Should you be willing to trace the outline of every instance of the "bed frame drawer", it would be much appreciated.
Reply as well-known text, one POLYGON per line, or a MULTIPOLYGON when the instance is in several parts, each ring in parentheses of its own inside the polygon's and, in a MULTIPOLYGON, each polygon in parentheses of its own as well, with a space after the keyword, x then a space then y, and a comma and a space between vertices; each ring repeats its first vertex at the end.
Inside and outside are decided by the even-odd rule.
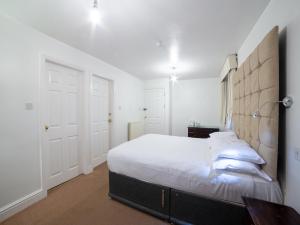
POLYGON ((122 202, 133 207, 151 214, 164 219, 169 220, 169 212, 170 192, 170 188, 162 186, 140 181, 133 178, 122 175, 116 174, 118 173, 109 172, 109 196, 112 198, 122 202))
POLYGON ((183 192, 177 190, 171 189, 170 219, 173 223, 185 225, 189 224, 202 225, 240 225, 245 224, 246 219, 248 218, 248 214, 245 206, 241 205, 230 204, 219 200, 216 200, 183 192))

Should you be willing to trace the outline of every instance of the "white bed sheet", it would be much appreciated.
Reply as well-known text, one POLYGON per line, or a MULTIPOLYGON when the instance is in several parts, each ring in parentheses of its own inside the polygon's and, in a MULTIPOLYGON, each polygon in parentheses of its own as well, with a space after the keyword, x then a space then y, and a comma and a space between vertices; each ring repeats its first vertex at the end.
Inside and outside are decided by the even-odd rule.
POLYGON ((282 194, 279 185, 277 181, 270 182, 258 177, 244 174, 230 173, 217 174, 211 169, 212 161, 212 153, 208 145, 208 139, 191 138, 152 134, 148 134, 128 142, 124 143, 109 151, 107 160, 110 171, 120 174, 135 178, 139 180, 169 187, 195 194, 238 203, 242 203, 241 196, 247 196, 274 202, 278 203, 282 203, 282 194))

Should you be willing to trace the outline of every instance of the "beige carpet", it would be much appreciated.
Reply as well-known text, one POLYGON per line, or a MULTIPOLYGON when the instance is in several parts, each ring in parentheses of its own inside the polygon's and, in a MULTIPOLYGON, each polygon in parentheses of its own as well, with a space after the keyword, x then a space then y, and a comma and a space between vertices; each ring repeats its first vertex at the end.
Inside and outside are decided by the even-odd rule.
POLYGON ((82 175, 57 187, 54 188, 48 192, 48 197, 35 204, 5 221, 0 225, 164 225, 168 223, 155 218, 149 215, 136 210, 110 199, 107 195, 108 191, 108 172, 106 164, 102 164, 94 170, 94 172, 88 175, 82 175))

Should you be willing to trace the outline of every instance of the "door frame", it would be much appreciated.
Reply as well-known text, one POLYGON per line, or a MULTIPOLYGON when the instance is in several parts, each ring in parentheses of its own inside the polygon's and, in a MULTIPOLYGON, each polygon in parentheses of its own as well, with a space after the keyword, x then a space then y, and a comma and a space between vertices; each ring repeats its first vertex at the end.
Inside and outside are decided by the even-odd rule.
POLYGON ((84 128, 86 123, 84 105, 85 107, 85 100, 84 96, 85 90, 85 80, 84 78, 86 73, 84 69, 60 59, 55 58, 44 54, 40 55, 40 62, 39 85, 39 113, 38 111, 39 120, 38 125, 39 123, 39 141, 41 172, 40 170, 41 183, 41 187, 43 191, 45 196, 47 196, 48 186, 48 182, 47 182, 49 171, 49 166, 48 149, 45 148, 46 144, 46 138, 45 131, 44 127, 46 122, 46 114, 47 106, 46 101, 47 103, 46 76, 46 64, 51 63, 55 64, 75 70, 79 72, 79 106, 79 117, 80 121, 79 130, 79 174, 82 174, 84 171, 85 164, 84 142, 84 128))
MULTIPOLYGON (((109 125, 109 150, 112 146, 113 141, 112 138, 112 134, 114 122, 114 100, 113 102, 114 96, 114 82, 113 80, 97 74, 98 73, 92 73, 90 74, 89 83, 89 95, 88 93, 89 99, 89 116, 88 120, 89 134, 90 138, 89 139, 89 144, 90 148, 89 155, 90 159, 89 160, 93 170, 95 167, 93 166, 92 159, 92 147, 91 149, 92 144, 92 140, 91 136, 92 132, 91 120, 92 116, 92 104, 91 100, 92 92, 92 78, 95 77, 102 79, 103 79, 109 82, 109 110, 112 114, 111 119, 113 120, 112 121, 109 125)), ((104 163, 106 160, 105 158, 104 163)))

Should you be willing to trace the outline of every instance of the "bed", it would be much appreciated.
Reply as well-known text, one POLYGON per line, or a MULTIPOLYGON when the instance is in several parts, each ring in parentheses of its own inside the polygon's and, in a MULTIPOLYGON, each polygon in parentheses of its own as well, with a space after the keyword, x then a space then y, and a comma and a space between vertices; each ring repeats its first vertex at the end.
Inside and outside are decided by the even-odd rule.
POLYGON ((245 196, 257 198, 278 203, 282 203, 282 198, 280 188, 277 181, 270 182, 255 176, 246 174, 228 173, 216 174, 212 168, 212 150, 209 148, 208 139, 180 137, 154 134, 148 134, 116 147, 109 155, 108 160, 109 169, 112 172, 130 177, 146 182, 164 186, 186 192, 232 202, 242 204, 241 196, 245 196))
POLYGON ((201 139, 149 134, 120 145, 109 152, 108 159, 110 185, 109 194, 112 198, 161 218, 177 224, 195 224, 228 225, 243 224, 248 216, 241 198, 243 195, 279 203, 282 203, 282 195, 277 179, 278 131, 278 105, 273 102, 278 101, 279 85, 278 62, 278 27, 274 27, 267 35, 248 58, 240 65, 233 78, 233 128, 239 138, 244 140, 263 157, 266 162, 263 169, 274 181, 268 181, 251 175, 231 173, 217 174, 211 169, 212 161, 212 153, 209 147, 208 139, 201 139), (260 112, 260 117, 253 117, 252 113, 256 111, 260 112))

